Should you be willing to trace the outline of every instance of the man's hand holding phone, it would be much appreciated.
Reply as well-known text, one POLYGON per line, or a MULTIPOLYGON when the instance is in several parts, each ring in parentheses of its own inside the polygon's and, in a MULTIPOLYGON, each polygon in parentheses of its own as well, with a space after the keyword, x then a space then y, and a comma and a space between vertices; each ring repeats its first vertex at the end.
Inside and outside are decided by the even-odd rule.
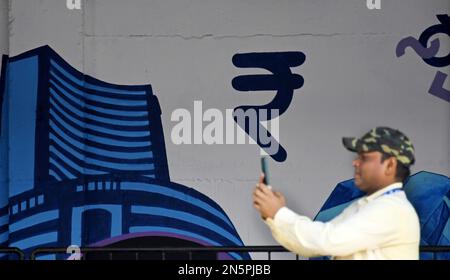
POLYGON ((253 196, 253 204, 255 208, 259 211, 263 219, 271 218, 273 219, 278 210, 286 205, 285 198, 281 193, 272 191, 272 189, 267 185, 264 182, 265 175, 262 173, 259 178, 259 180, 254 191, 253 196))

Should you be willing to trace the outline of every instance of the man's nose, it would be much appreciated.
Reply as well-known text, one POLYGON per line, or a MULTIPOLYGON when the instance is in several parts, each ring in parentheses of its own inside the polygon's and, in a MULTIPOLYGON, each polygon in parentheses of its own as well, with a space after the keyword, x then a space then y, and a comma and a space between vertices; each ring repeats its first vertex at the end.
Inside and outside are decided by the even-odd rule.
POLYGON ((358 159, 354 159, 352 162, 352 166, 355 167, 357 167, 359 164, 359 160, 358 159))

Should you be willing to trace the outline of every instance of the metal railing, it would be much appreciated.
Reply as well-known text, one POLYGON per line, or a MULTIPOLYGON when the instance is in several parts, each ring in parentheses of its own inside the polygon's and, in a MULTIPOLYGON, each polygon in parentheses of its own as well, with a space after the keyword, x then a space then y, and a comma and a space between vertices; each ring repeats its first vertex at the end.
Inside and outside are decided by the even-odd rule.
MULTIPOLYGON (((103 247, 105 248, 97 247, 79 247, 80 251, 83 256, 90 253, 108 253, 110 261, 113 259, 113 253, 135 253, 135 259, 138 260, 141 253, 159 253, 161 257, 160 260, 166 260, 169 253, 188 253, 188 260, 193 260, 195 253, 215 253, 215 259, 219 259, 218 255, 221 253, 239 253, 262 252, 268 254, 268 260, 270 260, 273 252, 290 252, 280 246, 238 246, 234 247, 228 246, 206 246, 204 247, 163 247, 141 248, 119 248, 103 247)), ((31 254, 31 258, 32 260, 36 259, 38 255, 49 254, 67 254, 67 248, 55 247, 47 247, 45 248, 39 248, 34 250, 31 254)))
POLYGON ((25 254, 23 251, 16 247, 0 247, 0 254, 12 255, 16 255, 18 258, 18 260, 24 260, 25 258, 25 254))
MULTIPOLYGON (((114 259, 114 253, 123 253, 134 254, 136 260, 139 260, 140 254, 147 253, 159 253, 162 261, 167 259, 167 254, 176 252, 188 254, 188 260, 193 260, 194 254, 197 253, 215 253, 215 259, 219 259, 219 253, 267 253, 267 260, 272 260, 272 253, 292 253, 281 246, 242 246, 232 247, 210 246, 208 247, 182 247, 138 248, 115 248, 107 247, 103 248, 97 247, 80 247, 81 258, 84 259, 87 253, 107 253, 110 260, 114 259)), ((55 247, 36 248, 31 254, 30 259, 35 260, 39 255, 50 254, 67 254, 67 248, 55 247)), ((450 253, 450 246, 420 246, 420 253, 432 253, 432 259, 436 259, 436 254, 441 253, 450 253)), ((296 260, 300 259, 300 255, 295 255, 296 260)))
MULTIPOLYGON (((168 260, 167 255, 171 253, 183 253, 187 254, 187 260, 193 260, 196 253, 207 253, 214 254, 215 259, 219 259, 219 253, 267 253, 267 260, 272 260, 272 253, 291 253, 282 246, 240 246, 232 247, 210 246, 208 247, 170 247, 136 248, 86 247, 80 247, 81 259, 85 259, 89 253, 102 253, 108 255, 107 259, 114 260, 114 253, 127 253, 129 256, 134 254, 134 259, 139 260, 141 254, 150 253, 160 254, 160 260, 168 260)), ((53 254, 67 254, 67 248, 59 247, 43 247, 33 250, 30 256, 30 260, 36 260, 38 256, 53 254)), ((450 253, 450 246, 420 246, 420 253, 432 253, 432 259, 436 259, 436 254, 443 253, 450 253)), ((25 253, 17 247, 0 247, 0 254, 15 255, 18 260, 25 260, 25 253)), ((296 260, 300 259, 300 255, 295 255, 296 260)))
POLYGON ((433 258, 431 259, 435 260, 436 258, 436 254, 439 253, 450 253, 450 246, 420 246, 420 253, 432 253, 433 258))

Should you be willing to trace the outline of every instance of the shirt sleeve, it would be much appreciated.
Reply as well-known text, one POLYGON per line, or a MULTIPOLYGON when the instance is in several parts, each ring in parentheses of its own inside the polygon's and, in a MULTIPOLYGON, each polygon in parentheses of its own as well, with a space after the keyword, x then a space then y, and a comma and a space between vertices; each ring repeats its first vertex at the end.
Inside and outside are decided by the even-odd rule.
POLYGON ((336 219, 326 223, 317 221, 313 221, 308 217, 299 215, 285 207, 281 208, 276 214, 274 219, 267 219, 266 224, 270 227, 273 237, 283 246, 289 250, 305 257, 325 256, 329 255, 334 256, 346 256, 360 251, 377 248, 392 239, 396 232, 397 223, 395 207, 390 203, 374 203, 374 205, 367 207, 348 217, 336 219))

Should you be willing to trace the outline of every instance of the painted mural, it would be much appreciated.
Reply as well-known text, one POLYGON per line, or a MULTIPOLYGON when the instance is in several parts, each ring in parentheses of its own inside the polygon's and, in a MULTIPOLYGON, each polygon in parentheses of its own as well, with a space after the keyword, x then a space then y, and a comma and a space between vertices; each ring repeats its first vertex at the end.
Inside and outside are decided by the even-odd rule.
MULTIPOLYGON (((104 82, 77 71, 47 45, 10 58, 3 57, 1 88, 2 112, 2 138, 9 141, 8 159, 1 159, 7 163, 9 182, 0 186, 0 245, 20 248, 28 254, 37 247, 92 246, 109 246, 130 240, 140 239, 141 244, 165 246, 175 245, 194 246, 239 246, 243 244, 230 219, 214 201, 190 187, 171 182, 168 168, 161 117, 162 109, 150 85, 117 85, 104 82)), ((218 258, 249 259, 248 254, 219 254, 218 258)), ((54 259, 61 256, 45 255, 40 258, 54 259)))

